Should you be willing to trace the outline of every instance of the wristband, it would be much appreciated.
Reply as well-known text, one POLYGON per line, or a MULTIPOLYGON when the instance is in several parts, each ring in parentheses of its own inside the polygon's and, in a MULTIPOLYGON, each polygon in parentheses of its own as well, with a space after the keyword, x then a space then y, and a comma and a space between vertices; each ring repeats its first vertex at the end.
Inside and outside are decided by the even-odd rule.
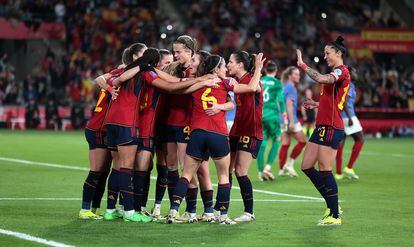
POLYGON ((304 70, 306 70, 308 66, 304 63, 302 65, 301 63, 301 68, 304 70))
POLYGON ((106 78, 102 75, 98 77, 103 79, 106 84, 107 82, 106 78))

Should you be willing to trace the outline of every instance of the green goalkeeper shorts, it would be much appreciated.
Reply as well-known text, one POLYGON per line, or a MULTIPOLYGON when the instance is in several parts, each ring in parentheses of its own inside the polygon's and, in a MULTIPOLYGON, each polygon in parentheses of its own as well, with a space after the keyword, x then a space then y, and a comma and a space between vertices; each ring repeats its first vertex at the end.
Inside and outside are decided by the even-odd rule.
POLYGON ((264 117, 263 122, 263 133, 265 140, 270 138, 271 139, 275 139, 280 138, 281 134, 281 127, 280 122, 278 118, 272 117, 273 118, 265 119, 264 117))

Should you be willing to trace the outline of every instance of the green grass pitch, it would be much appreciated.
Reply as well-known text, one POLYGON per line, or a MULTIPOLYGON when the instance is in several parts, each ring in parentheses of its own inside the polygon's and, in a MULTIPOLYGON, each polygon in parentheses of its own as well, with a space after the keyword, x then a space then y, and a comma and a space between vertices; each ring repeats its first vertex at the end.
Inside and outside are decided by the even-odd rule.
MULTIPOLYGON (((76 246, 267 246, 414 246, 414 152, 414 139, 393 139, 367 140, 363 150, 355 168, 360 177, 359 181, 339 181, 340 204, 345 212, 342 216, 342 226, 321 228, 315 225, 324 212, 325 203, 317 200, 265 193, 262 191, 277 192, 292 195, 319 197, 318 193, 309 180, 301 172, 298 178, 278 178, 273 182, 258 182, 256 163, 251 166, 250 175, 255 189, 262 190, 255 192, 255 222, 230 226, 204 223, 169 225, 158 223, 126 223, 122 221, 85 221, 77 218, 81 203, 81 193, 86 171, 19 163, 6 159, 16 159, 88 168, 88 148, 82 132, 14 131, 1 130, 0 135, 0 229, 24 233, 45 239, 76 246), (55 200, 49 198, 68 198, 55 200)), ((0 246, 37 246, 40 244, 0 234, 0 246)), ((232 190, 231 196, 234 200, 230 206, 230 216, 235 217, 242 213, 239 190, 232 190)), ((348 161, 351 142, 349 138, 345 148, 344 163, 348 161)), ((167 213, 169 203, 165 198, 162 207, 163 213, 167 213)), ((154 198, 154 180, 152 180, 150 198, 154 198)), ((211 166, 213 182, 217 181, 213 165, 211 166)), ((202 203, 198 201, 198 212, 202 212, 202 203)), ((296 162, 295 167, 299 172, 300 158, 296 162)), ((152 208, 153 201, 149 200, 147 208, 152 208)), ((155 169, 151 175, 156 176, 155 169)))

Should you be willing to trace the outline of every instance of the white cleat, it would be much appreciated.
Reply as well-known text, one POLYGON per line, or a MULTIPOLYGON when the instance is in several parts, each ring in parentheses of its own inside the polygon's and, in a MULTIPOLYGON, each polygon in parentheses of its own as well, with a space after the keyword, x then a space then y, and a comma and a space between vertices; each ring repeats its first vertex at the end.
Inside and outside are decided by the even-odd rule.
POLYGON ((183 215, 176 218, 177 223, 194 223, 198 221, 196 213, 193 213, 185 212, 183 215))
POLYGON ((167 224, 171 224, 177 222, 178 213, 177 210, 170 210, 170 211, 166 218, 166 222, 167 224))
POLYGON ((250 222, 255 220, 255 218, 254 214, 251 214, 247 212, 244 212, 242 215, 234 219, 234 221, 239 222, 250 222))
POLYGON ((289 176, 290 175, 287 171, 287 169, 286 171, 283 167, 283 169, 280 169, 278 173, 278 176, 289 176))
POLYGON ((151 211, 151 216, 156 219, 160 219, 161 217, 161 205, 159 204, 154 204, 154 205, 151 211))
POLYGON ((233 225, 237 223, 237 222, 229 218, 227 214, 223 215, 220 215, 219 219, 217 221, 219 224, 224 225, 233 225))
POLYGON ((218 221, 221 215, 221 212, 216 210, 215 209, 213 213, 214 215, 215 219, 218 223, 218 221))
POLYGON ((201 222, 214 222, 216 221, 216 217, 215 217, 214 213, 204 213, 198 217, 198 221, 201 222))
POLYGON ((299 174, 295 171, 294 166, 294 159, 289 158, 287 162, 283 168, 291 177, 297 177, 298 175, 299 174))
POLYGON ((274 180, 275 178, 275 177, 271 171, 271 167, 270 165, 266 165, 263 172, 266 177, 271 180, 274 180))

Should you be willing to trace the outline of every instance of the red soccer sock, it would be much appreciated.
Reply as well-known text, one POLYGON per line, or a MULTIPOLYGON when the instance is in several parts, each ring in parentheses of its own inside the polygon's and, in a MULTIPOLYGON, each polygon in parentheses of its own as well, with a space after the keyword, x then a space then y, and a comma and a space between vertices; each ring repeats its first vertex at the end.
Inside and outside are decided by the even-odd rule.
POLYGON ((279 169, 282 169, 286 162, 288 153, 289 145, 282 145, 279 152, 279 169))
POLYGON ((342 157, 344 145, 342 144, 340 144, 338 148, 337 154, 336 157, 336 174, 342 174, 342 157))
POLYGON ((306 142, 298 142, 293 149, 290 156, 291 159, 296 159, 300 154, 303 149, 306 145, 306 142))
POLYGON ((347 167, 351 169, 352 169, 355 162, 358 157, 361 150, 363 146, 364 142, 358 141, 356 141, 353 146, 351 155, 348 166, 347 167))

